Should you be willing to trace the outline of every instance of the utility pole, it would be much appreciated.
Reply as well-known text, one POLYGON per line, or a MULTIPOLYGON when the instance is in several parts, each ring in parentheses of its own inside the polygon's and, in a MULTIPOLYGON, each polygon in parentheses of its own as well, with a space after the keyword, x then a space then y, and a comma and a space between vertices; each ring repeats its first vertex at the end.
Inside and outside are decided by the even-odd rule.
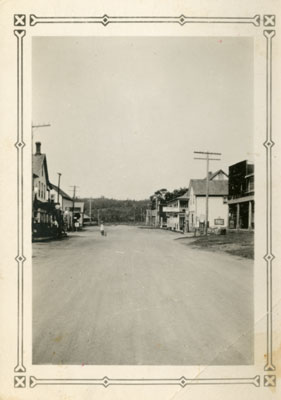
POLYGON ((221 153, 214 152, 210 152, 194 151, 195 154, 202 154, 206 156, 204 157, 196 157, 193 159, 201 160, 205 160, 206 162, 206 203, 205 222, 205 235, 207 235, 208 231, 208 224, 209 204, 209 161, 214 160, 221 160, 218 158, 210 158, 210 155, 216 155, 221 156, 221 153))
POLYGON ((91 225, 92 217, 92 207, 91 206, 92 198, 90 198, 89 201, 89 209, 90 219, 90 223, 91 225))
POLYGON ((60 189, 60 179, 62 174, 60 173, 58 173, 58 188, 57 199, 57 203, 59 203, 59 199, 60 189))
POLYGON ((155 202, 156 206, 155 205, 156 209, 155 222, 155 226, 159 225, 158 224, 158 198, 156 194, 155 202))
POLYGON ((79 187, 75 185, 70 187, 74 188, 73 189, 72 207, 72 229, 74 229, 74 211, 75 205, 76 189, 79 187))

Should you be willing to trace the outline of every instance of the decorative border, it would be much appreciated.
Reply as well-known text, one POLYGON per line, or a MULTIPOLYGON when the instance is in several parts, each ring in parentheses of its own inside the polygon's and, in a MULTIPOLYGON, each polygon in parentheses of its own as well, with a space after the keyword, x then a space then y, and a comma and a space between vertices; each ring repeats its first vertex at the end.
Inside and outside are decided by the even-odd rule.
MULTIPOLYGON (((18 287, 17 316, 17 365, 13 370, 21 375, 14 375, 14 388, 26 388, 26 376, 21 373, 26 373, 26 369, 23 363, 24 307, 23 297, 24 279, 24 263, 26 259, 24 255, 23 245, 24 241, 23 233, 23 149, 25 145, 23 138, 23 39, 27 30, 13 30, 17 40, 17 140, 15 144, 17 151, 17 225, 18 229, 16 262, 18 267, 17 283, 18 287)), ((264 29, 263 33, 266 39, 266 139, 263 144, 266 149, 266 253, 264 257, 267 267, 266 271, 267 279, 266 283, 267 303, 267 360, 264 371, 274 371, 272 344, 272 263, 275 257, 272 252, 272 148, 274 144, 272 137, 272 39, 275 35, 275 30, 264 29)), ((98 17, 38 17, 31 13, 28 24, 32 27, 43 23, 48 24, 52 23, 61 24, 70 23, 74 24, 89 23, 97 23, 106 26, 111 23, 176 23, 182 26, 189 23, 201 23, 250 24, 258 28, 261 23, 261 15, 256 15, 252 17, 187 17, 183 15, 176 17, 112 17, 105 15, 98 17)), ((183 387, 190 385, 237 385, 245 384, 260 387, 261 376, 258 375, 252 378, 233 378, 189 379, 183 376, 177 379, 113 379, 106 377, 99 379, 40 379, 33 376, 29 376, 29 387, 33 388, 40 385, 100 385, 106 388, 111 385, 177 385, 183 387)), ((14 14, 14 27, 25 27, 27 22, 26 14, 14 14)), ((275 27, 276 15, 263 15, 262 22, 264 27, 269 28, 275 27)), ((263 376, 263 386, 268 387, 276 386, 276 375, 271 374, 263 376)))
POLYGON ((260 16, 256 14, 253 18, 243 17, 187 17, 183 15, 183 14, 177 17, 138 17, 134 16, 130 17, 112 17, 105 15, 98 17, 38 17, 31 13, 30 18, 30 26, 35 26, 36 24, 43 23, 47 24, 54 23, 100 23, 105 26, 111 23, 177 23, 183 26, 187 23, 239 23, 252 24, 255 26, 260 26, 260 16))
POLYGON ((258 375, 252 378, 240 378, 196 379, 188 379, 183 376, 177 379, 111 379, 107 377, 100 379, 38 379, 33 376, 30 377, 30 387, 33 388, 38 385, 100 385, 106 388, 111 385, 175 385, 180 386, 183 388, 188 385, 211 385, 218 384, 222 385, 243 384, 248 384, 253 385, 256 387, 260 387, 260 377, 258 375))
POLYGON ((18 328, 17 337, 17 364, 13 371, 18 372, 25 372, 26 370, 23 364, 23 328, 24 308, 23 293, 24 287, 23 282, 24 284, 23 266, 26 259, 24 255, 23 248, 24 239, 23 236, 23 151, 25 144, 23 140, 23 41, 26 31, 24 30, 15 30, 14 33, 17 38, 17 140, 15 144, 17 151, 17 205, 18 203, 17 212, 17 227, 18 231, 17 244, 17 256, 15 257, 18 267, 18 296, 17 303, 18 311, 17 324, 18 328))
POLYGON ((275 257, 272 252, 272 148, 274 145, 272 138, 272 39, 275 35, 275 30, 264 30, 264 35, 266 38, 266 140, 263 144, 266 149, 266 226, 266 253, 264 257, 267 264, 267 344, 267 363, 263 370, 267 371, 274 371, 275 367, 272 360, 272 263, 275 257))

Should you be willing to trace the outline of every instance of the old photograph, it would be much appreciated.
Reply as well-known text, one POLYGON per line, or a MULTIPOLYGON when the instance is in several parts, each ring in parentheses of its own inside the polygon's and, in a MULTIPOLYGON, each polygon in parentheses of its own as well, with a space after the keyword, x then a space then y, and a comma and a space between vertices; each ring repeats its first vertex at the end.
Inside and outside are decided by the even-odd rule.
POLYGON ((255 163, 253 145, 254 58, 253 39, 249 37, 41 37, 32 38, 32 348, 32 364, 77 365, 252 365, 254 361, 254 293, 255 163))
POLYGON ((0 178, 1 198, 0 217, 2 240, 0 263, 0 371, 0 398, 27 400, 133 399, 138 400, 228 399, 274 399, 280 397, 281 283, 278 267, 280 258, 280 180, 281 162, 280 121, 280 72, 281 68, 279 24, 280 4, 274 0, 225 2, 156 0, 92 2, 88 0, 55 2, 9 0, 0 4, 1 89, 0 104, 0 178))

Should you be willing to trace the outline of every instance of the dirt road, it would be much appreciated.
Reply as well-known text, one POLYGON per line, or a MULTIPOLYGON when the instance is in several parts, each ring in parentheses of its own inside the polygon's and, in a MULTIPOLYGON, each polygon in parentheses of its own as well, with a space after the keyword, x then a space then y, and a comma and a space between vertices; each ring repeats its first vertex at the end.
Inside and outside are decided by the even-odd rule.
POLYGON ((225 254, 212 253, 182 245, 175 234, 167 231, 143 229, 126 226, 107 227, 108 236, 104 237, 100 235, 98 228, 90 228, 86 231, 76 233, 64 240, 45 243, 34 243, 33 251, 33 364, 88 364, 159 365, 220 365, 253 364, 253 261, 225 254))

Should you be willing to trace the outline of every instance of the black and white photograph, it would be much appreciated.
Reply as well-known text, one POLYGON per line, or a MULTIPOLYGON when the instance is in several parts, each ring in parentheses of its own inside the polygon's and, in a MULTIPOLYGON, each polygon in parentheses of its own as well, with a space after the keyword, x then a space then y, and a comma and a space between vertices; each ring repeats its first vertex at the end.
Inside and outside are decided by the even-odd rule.
POLYGON ((274 0, 196 1, 125 0, 96 2, 80 1, 9 0, 0 2, 1 93, 0 100, 0 223, 2 236, 0 267, 0 400, 78 400, 82 399, 115 400, 255 399, 272 400, 280 397, 281 314, 280 243, 281 152, 280 131, 280 3, 274 0))
POLYGON ((34 364, 148 365, 253 365, 253 271, 255 219, 253 129, 253 42, 252 38, 212 37, 35 37, 32 43, 32 201, 33 327, 32 350, 34 364))

